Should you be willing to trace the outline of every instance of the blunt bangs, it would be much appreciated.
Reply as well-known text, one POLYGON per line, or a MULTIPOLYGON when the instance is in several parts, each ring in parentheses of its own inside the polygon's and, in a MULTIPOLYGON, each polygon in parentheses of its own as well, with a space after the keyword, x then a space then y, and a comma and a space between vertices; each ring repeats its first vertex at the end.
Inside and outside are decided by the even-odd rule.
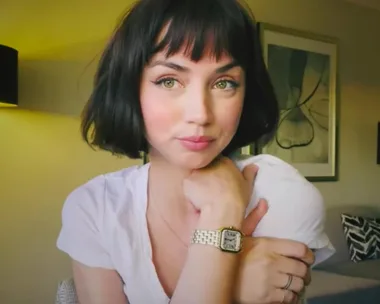
POLYGON ((211 56, 218 60, 224 55, 231 57, 245 72, 246 85, 243 109, 237 131, 231 142, 222 153, 225 155, 265 137, 269 141, 277 125, 278 119, 278 107, 275 95, 262 55, 260 40, 255 21, 249 9, 239 0, 138 0, 119 24, 106 47, 99 62, 92 93, 82 113, 82 121, 81 132, 84 139, 89 145, 131 158, 141 158, 141 152, 149 153, 149 145, 146 139, 145 126, 140 103, 140 89, 143 70, 157 52, 165 52, 167 57, 182 52, 193 61, 197 62, 205 56, 211 56))
POLYGON ((244 17, 237 4, 231 5, 231 1, 217 1, 213 0, 197 1, 186 0, 188 1, 172 1, 163 19, 161 27, 165 33, 160 41, 155 37, 156 46, 152 52, 155 53, 162 51, 166 51, 166 56, 169 57, 182 51, 193 61, 197 62, 205 56, 209 56, 214 57, 218 61, 222 55, 227 55, 231 57, 240 65, 243 67, 248 67, 252 51, 249 47, 249 42, 253 37, 247 37, 246 27, 244 17))

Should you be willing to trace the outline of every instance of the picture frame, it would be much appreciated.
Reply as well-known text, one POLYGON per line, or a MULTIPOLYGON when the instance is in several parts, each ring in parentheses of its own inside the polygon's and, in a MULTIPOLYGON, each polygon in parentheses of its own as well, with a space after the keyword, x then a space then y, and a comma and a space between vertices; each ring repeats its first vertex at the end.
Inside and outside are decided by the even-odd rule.
POLYGON ((260 37, 264 59, 279 102, 280 116, 278 127, 272 140, 266 144, 257 142, 254 154, 271 154, 285 161, 293 166, 306 178, 310 181, 338 181, 338 164, 337 149, 338 127, 338 39, 260 22, 258 26, 258 32, 260 37))

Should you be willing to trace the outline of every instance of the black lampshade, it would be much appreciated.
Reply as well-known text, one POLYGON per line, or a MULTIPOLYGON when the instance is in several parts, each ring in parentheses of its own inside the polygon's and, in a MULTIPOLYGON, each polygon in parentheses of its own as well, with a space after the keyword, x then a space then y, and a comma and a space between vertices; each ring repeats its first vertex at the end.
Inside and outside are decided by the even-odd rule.
POLYGON ((0 107, 2 103, 3 104, 14 105, 18 105, 18 51, 10 47, 6 46, 0 44, 0 107))

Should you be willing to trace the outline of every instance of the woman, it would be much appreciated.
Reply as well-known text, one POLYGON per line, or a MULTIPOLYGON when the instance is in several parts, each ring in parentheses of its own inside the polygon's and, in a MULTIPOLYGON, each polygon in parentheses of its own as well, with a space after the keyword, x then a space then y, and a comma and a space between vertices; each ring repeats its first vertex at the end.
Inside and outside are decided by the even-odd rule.
POLYGON ((294 303, 310 280, 310 266, 316 261, 312 251, 329 248, 328 238, 323 234, 323 202, 318 192, 290 166, 273 157, 263 155, 236 163, 227 157, 238 149, 274 132, 278 117, 277 102, 261 54, 255 24, 248 12, 237 0, 140 0, 132 8, 114 34, 101 59, 93 93, 84 111, 83 120, 83 136, 92 146, 137 159, 143 151, 149 154, 150 163, 99 176, 73 191, 66 200, 63 210, 63 225, 57 246, 72 257, 75 283, 81 304, 164 303, 228 304, 233 303, 294 303), (242 232, 256 236, 242 239, 242 232))

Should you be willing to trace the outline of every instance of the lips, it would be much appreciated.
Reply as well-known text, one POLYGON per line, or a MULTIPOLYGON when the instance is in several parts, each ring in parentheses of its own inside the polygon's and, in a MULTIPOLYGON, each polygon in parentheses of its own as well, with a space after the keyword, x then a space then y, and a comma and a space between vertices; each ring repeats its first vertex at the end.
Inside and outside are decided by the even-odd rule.
POLYGON ((200 151, 204 150, 209 147, 211 143, 215 140, 213 137, 205 136, 191 136, 189 137, 185 137, 179 138, 179 140, 183 147, 184 147, 188 150, 195 151, 200 151))
POLYGON ((192 136, 188 137, 183 137, 178 139, 188 141, 195 142, 209 142, 214 140, 214 138, 207 136, 192 136))

